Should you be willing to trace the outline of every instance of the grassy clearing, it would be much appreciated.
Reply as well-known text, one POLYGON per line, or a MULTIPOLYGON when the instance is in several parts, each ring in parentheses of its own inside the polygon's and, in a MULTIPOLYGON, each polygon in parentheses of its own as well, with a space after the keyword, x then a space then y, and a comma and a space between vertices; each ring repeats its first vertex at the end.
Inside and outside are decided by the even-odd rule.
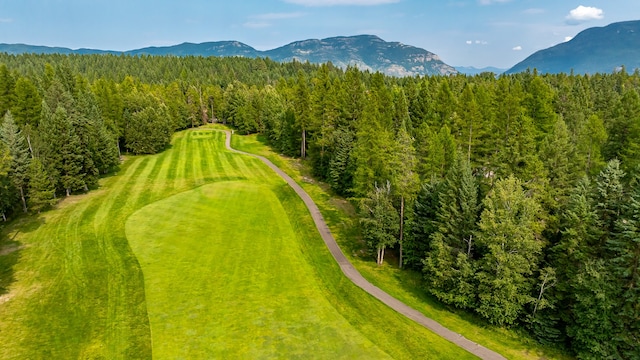
POLYGON ((544 347, 525 335, 513 330, 486 325, 483 321, 470 314, 445 307, 427 294, 421 289, 420 274, 408 271, 401 271, 393 266, 386 265, 381 267, 376 266, 374 260, 362 256, 361 246, 358 242, 359 235, 355 224, 354 211, 349 203, 332 195, 326 185, 312 181, 305 174, 309 172, 301 166, 299 161, 279 156, 270 150, 259 135, 249 136, 233 136, 233 147, 265 156, 284 170, 302 186, 318 205, 334 236, 347 256, 364 277, 375 285, 448 328, 510 359, 538 360, 542 358, 553 359, 571 359, 571 357, 555 349, 544 347))
POLYGON ((102 180, 98 191, 65 199, 56 209, 40 216, 24 217, 4 228, 0 243, 0 359, 74 358, 103 359, 186 358, 270 358, 335 358, 339 355, 350 358, 473 358, 468 354, 380 304, 343 277, 321 240, 302 202, 277 176, 256 159, 224 151, 224 133, 196 130, 176 134, 171 148, 159 155, 129 158, 117 175, 102 180))

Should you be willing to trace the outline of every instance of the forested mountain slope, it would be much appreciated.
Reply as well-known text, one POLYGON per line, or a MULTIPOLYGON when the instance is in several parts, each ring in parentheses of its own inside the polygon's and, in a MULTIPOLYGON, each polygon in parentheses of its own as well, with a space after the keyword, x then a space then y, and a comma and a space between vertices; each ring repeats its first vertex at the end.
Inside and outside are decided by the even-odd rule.
POLYGON ((280 154, 302 157, 319 179, 358 205, 362 236, 370 257, 384 263, 385 250, 399 255, 402 266, 424 272, 424 290, 446 305, 472 312, 494 325, 526 328, 539 341, 563 347, 583 358, 638 358, 640 299, 637 289, 640 282, 640 74, 553 75, 525 72, 514 75, 441 76, 396 78, 357 70, 298 63, 280 64, 266 59, 224 58, 121 57, 109 55, 0 55, 0 113, 4 115, 0 180, 3 185, 1 209, 9 218, 26 207, 32 211, 42 210, 58 197, 91 189, 100 174, 116 166, 118 149, 135 153, 153 153, 166 147, 173 131, 214 121, 225 122, 243 133, 261 133, 280 154))
MULTIPOLYGON (((260 51, 238 41, 231 41, 209 42, 197 44, 191 43, 184 43, 179 45, 159 47, 150 47, 122 52, 127 55, 184 56, 204 56, 233 57, 237 56, 253 58, 259 57, 268 58, 280 62, 289 62, 295 60, 302 62, 308 61, 317 64, 330 62, 339 67, 357 66, 361 70, 379 71, 391 76, 441 75, 457 73, 455 69, 441 61, 437 55, 423 49, 395 42, 387 42, 374 35, 359 35, 361 36, 327 38, 322 40, 314 39, 294 42, 272 50, 260 51)), ((56 48, 18 44, 0 44, 0 52, 11 54, 33 53, 42 54, 96 54, 103 53, 118 54, 118 52, 86 49, 73 50, 66 48, 56 48)))
POLYGON ((586 29, 567 42, 559 44, 550 48, 541 50, 533 54, 507 71, 507 73, 515 73, 524 71, 528 69, 536 69, 542 73, 568 73, 572 72, 580 74, 611 73, 624 67, 630 72, 640 68, 640 20, 614 23, 604 27, 597 27, 586 29))

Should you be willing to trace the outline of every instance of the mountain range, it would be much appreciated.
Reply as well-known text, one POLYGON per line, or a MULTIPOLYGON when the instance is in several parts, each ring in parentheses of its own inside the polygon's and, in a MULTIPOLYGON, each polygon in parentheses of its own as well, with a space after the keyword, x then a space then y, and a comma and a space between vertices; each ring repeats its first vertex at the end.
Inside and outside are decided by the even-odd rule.
POLYGON ((540 73, 568 73, 572 71, 578 74, 609 73, 619 70, 623 65, 629 73, 640 68, 640 21, 628 21, 609 24, 604 27, 595 27, 587 29, 579 33, 571 40, 537 52, 531 55, 510 69, 506 73, 516 73, 536 68, 540 73))
POLYGON ((610 73, 618 70, 623 66, 630 72, 640 68, 640 21, 627 21, 584 30, 568 41, 549 48, 538 51, 506 71, 496 68, 453 67, 444 63, 437 55, 424 49, 396 42, 387 42, 374 35, 345 36, 297 41, 271 50, 261 51, 241 42, 235 41, 223 41, 199 43, 183 43, 178 45, 157 47, 147 47, 123 52, 92 49, 76 49, 18 44, 0 44, 0 52, 12 54, 30 53, 49 54, 111 54, 173 56, 237 56, 253 58, 262 57, 281 62, 289 62, 295 60, 302 62, 321 63, 330 62, 340 67, 356 66, 362 70, 379 71, 391 76, 446 75, 459 73, 474 75, 484 72, 503 73, 516 73, 536 68, 539 73, 610 73))
POLYGON ((67 54, 111 54, 144 55, 201 56, 217 56, 268 57, 273 60, 283 62, 289 62, 295 60, 302 62, 320 63, 331 62, 338 67, 356 66, 362 70, 379 71, 388 75, 397 76, 436 75, 447 75, 457 73, 456 69, 446 64, 435 54, 424 49, 396 42, 387 42, 374 35, 359 35, 348 37, 335 37, 323 39, 313 39, 293 42, 289 44, 278 48, 265 51, 260 51, 246 44, 236 41, 209 42, 196 44, 192 43, 184 43, 179 45, 159 47, 150 47, 122 52, 91 49, 79 49, 75 50, 59 47, 34 46, 21 44, 0 44, 0 52, 5 52, 10 54, 33 53, 48 54, 52 53, 67 54))

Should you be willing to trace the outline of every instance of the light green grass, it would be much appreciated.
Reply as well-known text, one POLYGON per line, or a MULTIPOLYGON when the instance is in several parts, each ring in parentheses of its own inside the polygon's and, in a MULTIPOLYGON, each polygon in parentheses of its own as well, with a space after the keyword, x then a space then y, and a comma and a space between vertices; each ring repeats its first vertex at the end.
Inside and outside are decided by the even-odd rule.
POLYGON ((512 329, 500 328, 486 324, 479 318, 464 312, 445 307, 427 294, 421 287, 420 274, 409 271, 402 271, 391 265, 377 266, 372 258, 365 257, 361 251, 362 244, 358 242, 359 237, 353 208, 348 202, 333 195, 325 184, 310 180, 307 169, 298 160, 283 157, 271 151, 264 143, 264 139, 259 135, 234 136, 232 145, 238 149, 265 156, 284 170, 299 183, 314 200, 320 209, 334 236, 345 254, 365 278, 380 288, 448 328, 463 335, 469 339, 497 352, 510 359, 536 360, 541 359, 571 359, 571 357, 556 349, 542 346, 526 335, 512 329))
POLYGON ((64 199, 58 208, 39 216, 23 217, 3 230, 0 244, 0 359, 135 359, 162 358, 339 358, 423 358, 464 359, 472 356, 384 306, 348 281, 330 256, 302 202, 288 186, 257 159, 224 151, 224 133, 199 129, 176 134, 171 148, 159 155, 128 158, 117 175, 101 180, 101 188, 88 194, 64 199))

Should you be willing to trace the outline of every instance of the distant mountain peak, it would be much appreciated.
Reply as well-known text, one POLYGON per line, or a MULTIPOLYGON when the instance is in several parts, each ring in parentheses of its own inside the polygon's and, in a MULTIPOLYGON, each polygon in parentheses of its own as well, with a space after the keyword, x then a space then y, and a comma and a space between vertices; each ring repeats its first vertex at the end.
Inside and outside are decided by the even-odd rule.
MULTIPOLYGON (((321 63, 330 62, 339 67, 356 66, 362 70, 379 71, 391 76, 445 75, 458 73, 454 68, 446 64, 435 54, 420 48, 396 42, 387 42, 375 35, 364 34, 353 36, 340 36, 321 39, 310 39, 298 41, 267 51, 259 51, 248 45, 237 41, 229 41, 207 42, 198 44, 187 42, 178 45, 168 46, 149 47, 124 52, 130 55, 218 56, 268 57, 275 61, 286 62, 296 60, 302 62, 321 63)), ((11 54, 28 53, 60 53, 64 54, 79 53, 87 54, 96 53, 120 53, 118 52, 86 49, 76 50, 61 48, 37 47, 25 45, 18 45, 0 44, 0 52, 6 52, 11 54)))
POLYGON ((640 21, 627 21, 609 24, 603 27, 594 27, 586 29, 579 33, 571 40, 537 52, 531 55, 507 71, 507 73, 515 73, 535 68, 541 73, 568 73, 572 71, 579 74, 592 73, 611 73, 623 66, 630 72, 640 68, 640 21))

